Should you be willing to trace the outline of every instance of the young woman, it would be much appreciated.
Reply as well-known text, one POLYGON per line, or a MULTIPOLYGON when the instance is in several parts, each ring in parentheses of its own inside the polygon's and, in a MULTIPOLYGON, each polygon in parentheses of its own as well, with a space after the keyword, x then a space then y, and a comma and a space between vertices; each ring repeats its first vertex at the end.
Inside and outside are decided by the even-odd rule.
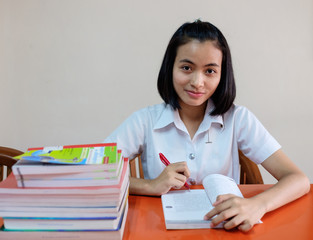
POLYGON ((239 162, 238 149, 256 163, 261 165, 278 180, 277 184, 266 191, 252 198, 244 199, 231 195, 221 195, 214 204, 215 208, 203 217, 209 219, 216 216, 212 221, 212 226, 226 220, 225 228, 230 229, 236 227, 243 231, 249 231, 265 213, 273 210, 307 193, 310 187, 308 178, 300 171, 282 151, 280 145, 267 131, 251 112, 244 107, 235 105, 234 102, 236 91, 230 51, 226 40, 221 32, 210 23, 198 21, 184 24, 174 33, 168 45, 158 77, 158 90, 165 103, 145 108, 134 113, 116 130, 104 141, 109 142, 117 142, 126 157, 133 158, 137 154, 141 154, 143 168, 145 179, 130 178, 130 194, 159 195, 164 194, 172 188, 181 188, 187 180, 190 184, 201 184, 204 177, 212 173, 218 173, 231 177, 239 183, 239 162), (163 153, 172 164, 165 167, 159 158, 159 153, 163 153))

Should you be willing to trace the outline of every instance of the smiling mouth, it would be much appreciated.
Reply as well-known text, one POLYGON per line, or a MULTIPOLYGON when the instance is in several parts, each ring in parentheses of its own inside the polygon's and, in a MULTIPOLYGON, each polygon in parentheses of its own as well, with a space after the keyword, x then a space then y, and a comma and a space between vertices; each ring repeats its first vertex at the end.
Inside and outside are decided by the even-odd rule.
POLYGON ((186 91, 187 93, 190 97, 197 98, 201 97, 205 94, 202 92, 198 92, 187 90, 186 91))

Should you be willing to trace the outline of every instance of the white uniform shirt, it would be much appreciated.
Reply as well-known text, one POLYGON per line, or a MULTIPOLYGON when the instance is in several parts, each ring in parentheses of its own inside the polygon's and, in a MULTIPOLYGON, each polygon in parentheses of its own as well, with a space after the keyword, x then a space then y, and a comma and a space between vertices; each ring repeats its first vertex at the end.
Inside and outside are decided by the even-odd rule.
POLYGON ((162 104, 147 107, 134 113, 105 140, 105 142, 117 142, 119 148, 122 149, 123 155, 132 159, 136 154, 141 153, 142 164, 145 178, 152 179, 158 177, 165 167, 159 158, 159 152, 163 153, 171 163, 182 161, 186 161, 191 174, 189 179, 199 185, 207 174, 217 173, 232 177, 239 184, 240 175, 238 149, 239 149, 249 158, 256 163, 260 164, 272 154, 280 148, 279 144, 268 132, 252 113, 245 107, 234 105, 223 116, 210 116, 209 114, 214 107, 212 102, 208 100, 205 116, 192 140, 187 130, 179 115, 178 110, 174 111, 170 105, 162 104))

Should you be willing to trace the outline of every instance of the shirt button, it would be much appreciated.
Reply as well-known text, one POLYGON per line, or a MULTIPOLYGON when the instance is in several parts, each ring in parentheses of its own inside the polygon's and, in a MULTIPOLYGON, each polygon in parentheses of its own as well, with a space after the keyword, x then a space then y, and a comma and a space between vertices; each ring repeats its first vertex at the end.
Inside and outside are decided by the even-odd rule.
POLYGON ((191 153, 189 155, 189 159, 193 160, 194 158, 195 160, 195 154, 191 153))
POLYGON ((188 181, 189 184, 192 185, 196 185, 196 180, 192 178, 189 178, 188 181))

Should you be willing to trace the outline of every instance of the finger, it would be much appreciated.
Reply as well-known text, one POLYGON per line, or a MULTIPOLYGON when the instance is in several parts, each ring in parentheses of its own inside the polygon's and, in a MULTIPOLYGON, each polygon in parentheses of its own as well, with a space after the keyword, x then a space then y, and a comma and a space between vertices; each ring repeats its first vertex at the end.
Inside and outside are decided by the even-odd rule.
MULTIPOLYGON (((204 216, 204 219, 210 219, 228 209, 232 206, 230 201, 227 201, 225 200, 226 198, 228 196, 224 195, 221 195, 217 197, 217 201, 221 201, 220 203, 204 216), (222 196, 226 196, 225 198, 222 196)), ((231 195, 229 194, 229 196, 233 196, 231 195)), ((229 198, 227 198, 227 199, 231 199, 229 198)), ((219 219, 220 218, 216 219, 219 220, 219 219)))
POLYGON ((184 175, 178 173, 172 172, 171 177, 170 175, 168 179, 167 180, 167 181, 170 185, 171 188, 179 189, 180 188, 183 186, 187 179, 184 175))
POLYGON ((179 185, 183 185, 186 180, 186 177, 184 175, 174 172, 173 172, 169 174, 168 173, 166 181, 172 186, 177 185, 177 186, 179 185))
POLYGON ((233 216, 230 220, 229 218, 229 221, 225 222, 224 227, 225 229, 229 230, 239 226, 241 226, 242 222, 243 224, 244 219, 239 215, 238 215, 234 217, 233 216))
POLYGON ((236 196, 232 194, 224 194, 222 195, 217 196, 216 201, 212 204, 214 207, 228 200, 229 199, 233 198, 234 197, 236 196))
POLYGON ((185 183, 187 179, 184 175, 178 173, 174 175, 175 179, 179 181, 183 184, 185 183))
POLYGON ((244 222, 244 223, 238 226, 238 228, 240 231, 247 232, 252 229, 253 225, 253 224, 246 222, 244 222))
POLYGON ((188 167, 186 164, 186 167, 183 173, 184 176, 186 176, 187 180, 190 176, 190 172, 188 167))
POLYGON ((184 185, 184 183, 178 180, 176 181, 174 181, 171 187, 171 188, 175 189, 179 189, 183 187, 184 185))
POLYGON ((173 167, 175 172, 182 174, 183 175, 187 177, 185 178, 189 178, 190 176, 190 172, 189 170, 186 162, 178 162, 176 163, 168 165, 172 167, 173 167))
POLYGON ((203 219, 205 220, 209 220, 210 219, 216 215, 217 214, 212 211, 214 210, 212 210, 206 214, 203 219))
POLYGON ((226 227, 224 228, 229 229, 235 227, 240 224, 239 219, 234 219, 233 217, 237 215, 237 213, 236 209, 230 208, 227 209, 219 213, 216 217, 212 219, 212 225, 216 226, 217 225, 225 221, 229 220, 228 222, 224 223, 226 224, 226 227), (227 228, 228 225, 229 228, 227 228), (228 219, 232 219, 230 220, 228 219))
POLYGON ((213 208, 213 209, 206 214, 205 213, 204 220, 209 220, 219 213, 216 208, 213 208))

